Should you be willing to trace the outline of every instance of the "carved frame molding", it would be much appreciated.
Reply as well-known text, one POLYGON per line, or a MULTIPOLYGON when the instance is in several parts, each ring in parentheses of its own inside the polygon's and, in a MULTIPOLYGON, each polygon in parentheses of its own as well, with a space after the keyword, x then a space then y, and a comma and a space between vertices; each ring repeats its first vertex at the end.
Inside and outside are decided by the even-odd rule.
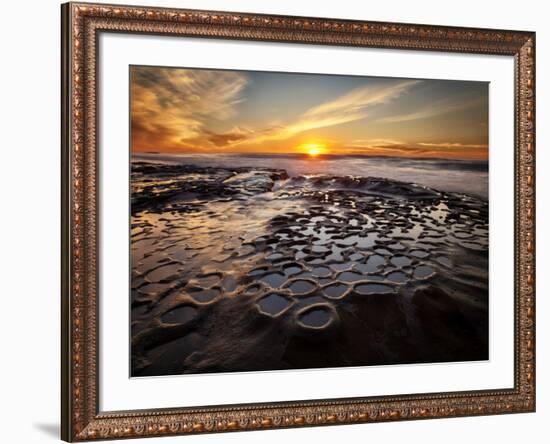
POLYGON ((62 440, 73 441, 291 427, 526 412, 535 410, 535 33, 526 32, 327 19, 111 5, 68 3, 62 6, 62 317, 62 440), (115 32, 265 41, 509 55, 515 58, 515 379, 514 389, 288 402, 168 409, 102 412, 98 408, 98 310, 97 226, 98 222, 97 157, 97 101, 98 37, 100 32, 115 32))

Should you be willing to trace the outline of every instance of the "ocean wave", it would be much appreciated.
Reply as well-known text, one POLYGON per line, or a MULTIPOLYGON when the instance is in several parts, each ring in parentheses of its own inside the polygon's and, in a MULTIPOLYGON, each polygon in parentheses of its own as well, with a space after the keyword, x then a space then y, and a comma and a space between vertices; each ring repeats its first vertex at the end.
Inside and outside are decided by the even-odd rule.
MULTIPOLYGON (((302 175, 291 177, 285 170, 256 167, 234 167, 236 168, 154 163, 138 161, 132 163, 132 211, 148 208, 164 211, 166 205, 176 202, 201 201, 205 203, 209 201, 233 199, 265 193, 272 193, 271 198, 313 198, 317 195, 331 195, 332 199, 343 198, 352 193, 365 196, 375 196, 405 200, 434 200, 443 198, 466 198, 459 193, 449 193, 418 184, 379 177, 369 177, 349 175, 344 176, 320 174, 302 175)), ((471 199, 476 197, 466 196, 471 199)))
POLYGON ((319 156, 314 159, 304 155, 286 154, 153 154, 133 154, 133 161, 179 166, 192 165, 196 167, 231 168, 251 168, 273 170, 277 169, 284 170, 289 177, 308 176, 334 176, 381 177, 390 180, 416 184, 441 191, 468 194, 487 199, 489 191, 488 186, 488 161, 444 159, 430 159, 371 156, 319 156))

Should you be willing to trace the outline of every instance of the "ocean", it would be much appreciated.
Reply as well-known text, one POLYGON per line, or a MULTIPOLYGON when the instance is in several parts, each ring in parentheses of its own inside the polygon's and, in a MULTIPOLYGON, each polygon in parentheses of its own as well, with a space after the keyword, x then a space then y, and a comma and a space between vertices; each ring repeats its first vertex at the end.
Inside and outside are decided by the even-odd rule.
POLYGON ((339 156, 335 155, 312 158, 299 154, 284 154, 278 155, 268 154, 172 154, 138 153, 133 155, 133 160, 159 163, 184 164, 205 167, 255 167, 284 169, 290 177, 316 175, 371 177, 385 178, 420 185, 441 191, 468 194, 488 201, 488 161, 469 160, 391 157, 354 156, 339 156))

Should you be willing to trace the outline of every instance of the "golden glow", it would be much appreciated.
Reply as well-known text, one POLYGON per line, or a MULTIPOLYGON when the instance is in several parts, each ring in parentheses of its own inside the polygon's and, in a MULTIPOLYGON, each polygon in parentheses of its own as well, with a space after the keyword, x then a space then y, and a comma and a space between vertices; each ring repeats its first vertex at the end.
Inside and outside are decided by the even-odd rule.
POLYGON ((133 152, 192 153, 292 153, 307 156, 311 159, 326 155, 354 155, 483 159, 488 159, 488 86, 480 82, 439 83, 429 95, 430 81, 400 79, 354 78, 348 88, 332 88, 332 85, 346 85, 338 76, 315 76, 315 86, 303 92, 295 74, 275 75, 257 72, 202 70, 153 67, 131 67, 131 143, 133 152), (284 107, 285 114, 275 111, 284 107), (269 82, 262 80, 268 74, 269 82))
POLYGON ((299 146, 299 150, 307 154, 312 157, 315 157, 326 152, 326 146, 322 144, 313 142, 309 142, 311 143, 305 143, 299 146))

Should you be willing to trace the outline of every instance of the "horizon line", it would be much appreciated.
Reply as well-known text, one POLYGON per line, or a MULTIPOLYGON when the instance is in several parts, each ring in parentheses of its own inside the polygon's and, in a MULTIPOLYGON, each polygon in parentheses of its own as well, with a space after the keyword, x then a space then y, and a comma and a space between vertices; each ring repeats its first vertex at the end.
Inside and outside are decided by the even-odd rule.
POLYGON ((355 153, 337 154, 339 153, 324 153, 312 156, 307 153, 293 152, 225 152, 221 151, 209 152, 184 152, 162 151, 131 151, 131 156, 148 154, 151 155, 170 155, 174 156, 183 155, 230 155, 246 157, 247 156, 259 156, 263 157, 278 156, 288 156, 308 158, 312 160, 318 160, 329 157, 360 157, 383 158, 395 158, 425 160, 450 160, 469 161, 488 162, 489 158, 448 157, 439 157, 426 155, 422 156, 392 155, 377 154, 355 153))

